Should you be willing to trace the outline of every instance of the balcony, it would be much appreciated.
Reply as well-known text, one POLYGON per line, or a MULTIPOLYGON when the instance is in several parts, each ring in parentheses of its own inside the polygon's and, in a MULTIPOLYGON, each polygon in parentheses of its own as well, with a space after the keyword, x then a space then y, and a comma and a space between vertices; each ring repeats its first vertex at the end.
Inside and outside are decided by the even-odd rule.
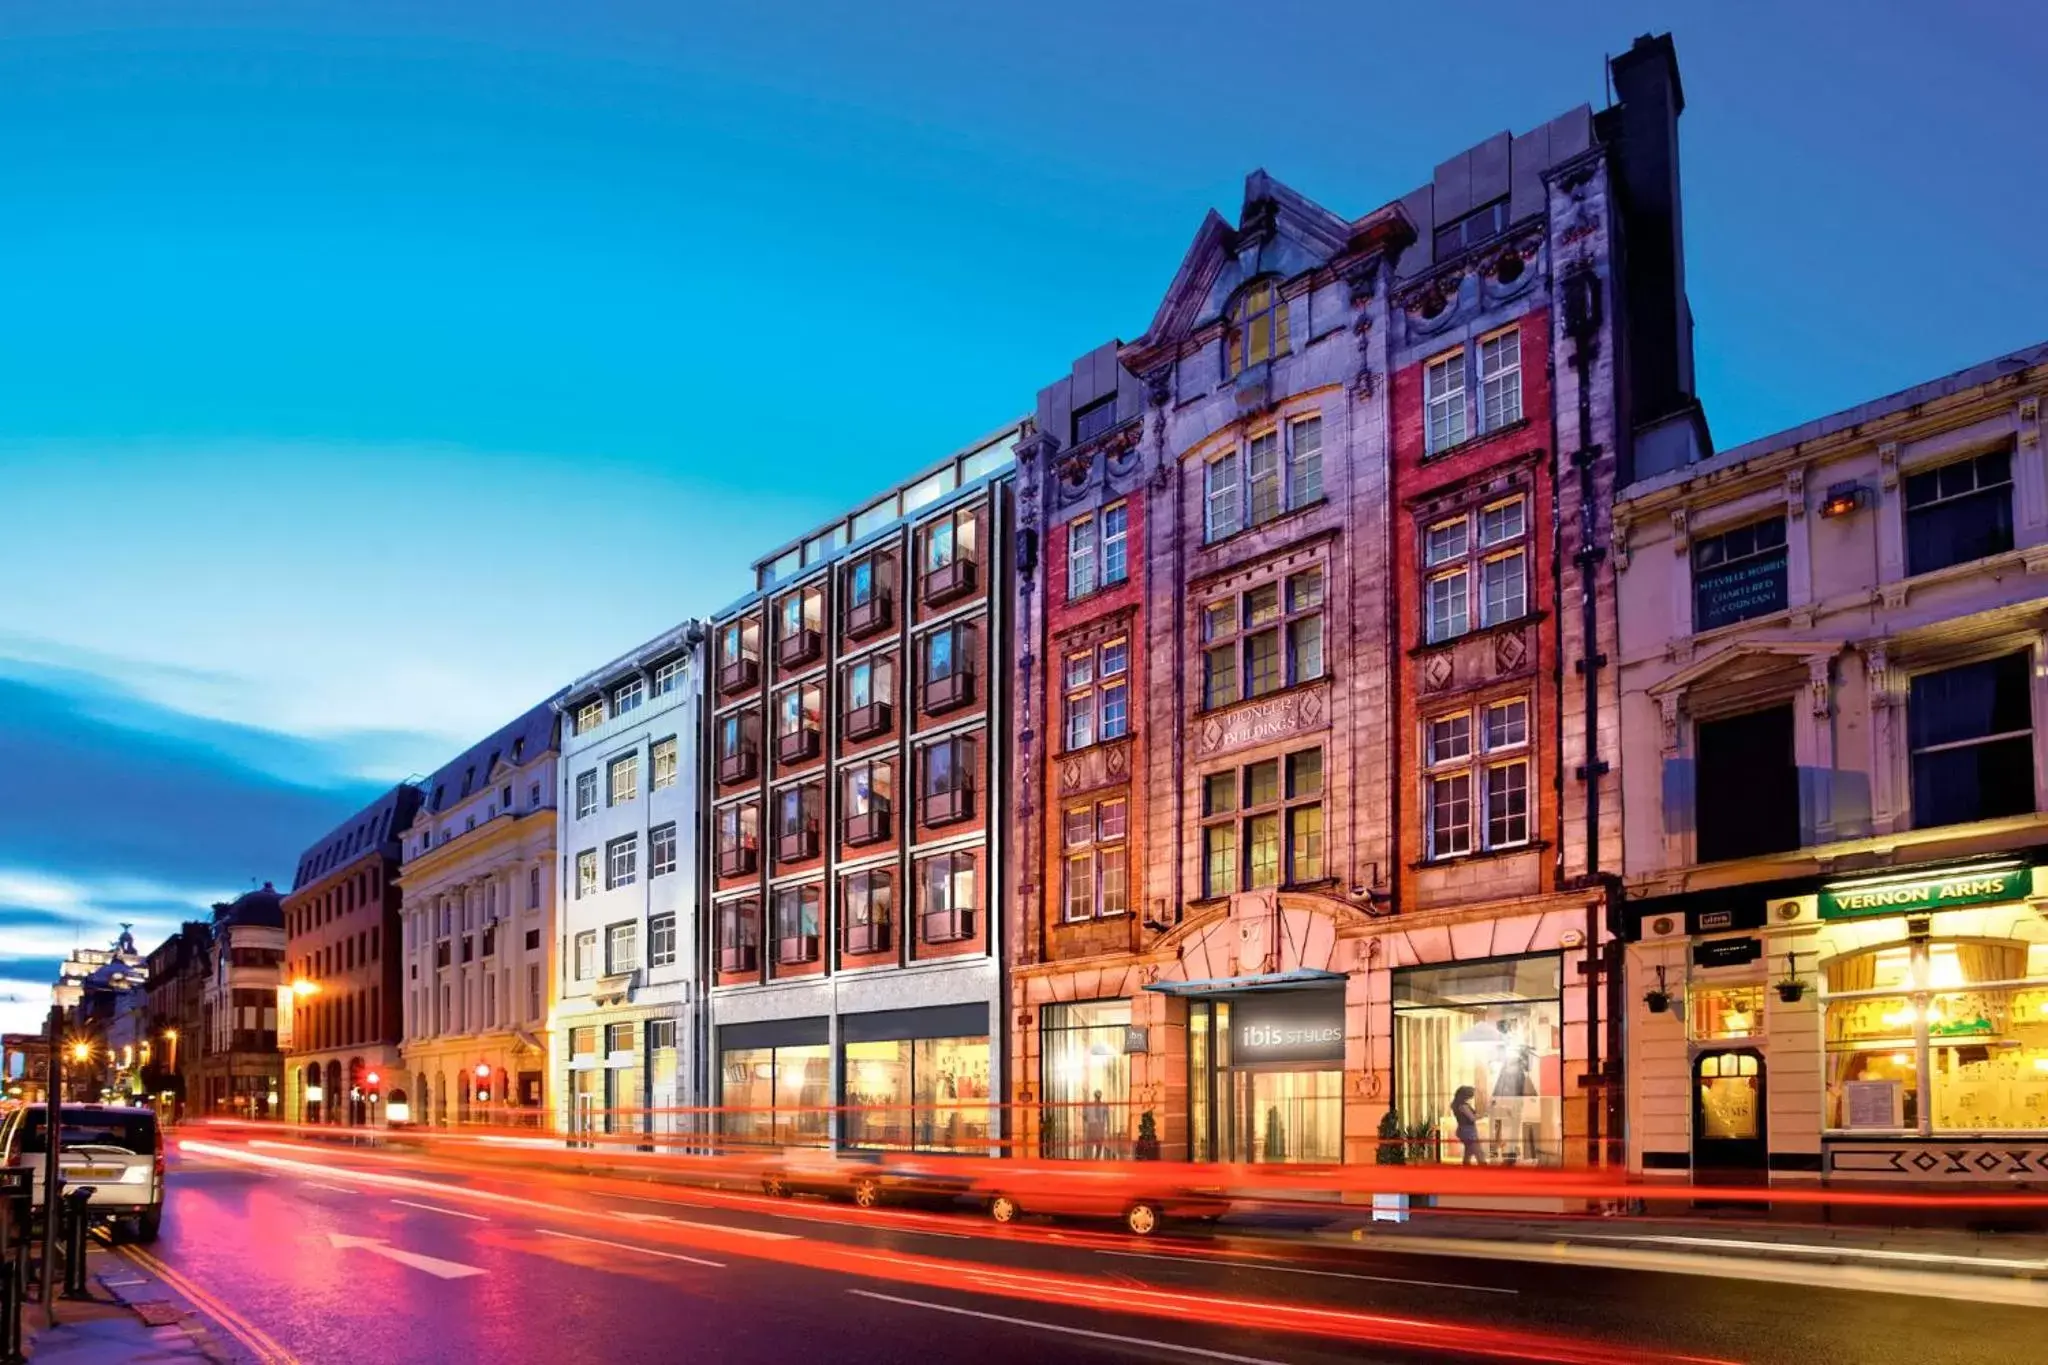
POLYGON ((844 841, 850 845, 859 846, 876 843, 889 837, 891 830, 891 812, 886 804, 876 803, 868 812, 846 816, 844 823, 844 841))
POLYGON ((747 781, 755 777, 758 772, 757 753, 753 747, 747 746, 721 757, 718 766, 718 778, 721 783, 728 784, 747 781))
POLYGON ((938 606, 954 600, 974 590, 977 580, 977 567, 973 560, 955 558, 947 563, 927 571, 923 581, 923 600, 927 606, 938 606))
POLYGON ((926 711, 935 714, 953 710, 968 704, 974 700, 974 673, 958 669, 937 679, 927 679, 924 688, 924 703, 926 711))
POLYGON ((777 840, 777 860, 783 864, 802 861, 818 856, 818 830, 812 825, 798 830, 782 833, 777 840))
POLYGON ((964 909, 948 909, 925 912, 922 916, 922 937, 926 943, 942 943, 960 941, 972 937, 972 911, 964 909))
POLYGON ((808 726, 780 735, 777 740, 777 757, 782 764, 800 763, 816 758, 819 752, 819 731, 815 728, 808 726))
POLYGON ((892 718, 891 706, 884 702, 873 702, 864 706, 853 708, 845 713, 843 724, 846 738, 855 741, 867 739, 883 733, 889 728, 892 718))
POLYGON ((924 801, 924 823, 928 826, 939 826, 968 819, 973 813, 972 789, 961 786, 926 794, 924 801))
POLYGON ((721 944, 719 962, 720 970, 726 972, 752 972, 758 970, 758 961, 756 945, 749 943, 721 944))
POLYGON ((777 661, 783 669, 796 669, 812 663, 821 656, 821 638, 818 631, 806 628, 783 635, 777 646, 777 661))
POLYGON ((889 595, 877 592, 866 600, 848 607, 846 619, 846 635, 855 640, 863 640, 887 628, 893 620, 892 602, 889 595))
POLYGON ((777 963, 784 965, 794 965, 815 962, 819 955, 819 940, 816 934, 781 937, 777 944, 777 963))
POLYGON ((720 877, 735 877, 749 875, 756 871, 758 862, 757 847, 752 843, 722 847, 719 851, 717 866, 720 877))
POLYGON ((742 657, 725 663, 719 670, 717 681, 720 695, 728 695, 743 692, 758 685, 760 677, 759 661, 749 657, 742 657))
POLYGON ((850 954, 869 954, 887 951, 890 946, 889 925, 884 919, 861 924, 848 925, 846 931, 846 952, 850 954))

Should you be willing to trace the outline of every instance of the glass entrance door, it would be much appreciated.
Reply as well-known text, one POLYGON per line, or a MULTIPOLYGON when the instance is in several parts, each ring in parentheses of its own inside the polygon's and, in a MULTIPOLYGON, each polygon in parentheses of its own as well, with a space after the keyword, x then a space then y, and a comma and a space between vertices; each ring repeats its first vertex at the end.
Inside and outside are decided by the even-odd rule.
POLYGON ((1295 1071, 1233 1071, 1230 1075, 1234 1124, 1222 1159, 1234 1162, 1340 1163, 1342 1159, 1342 1071, 1326 1069, 1295 1071))

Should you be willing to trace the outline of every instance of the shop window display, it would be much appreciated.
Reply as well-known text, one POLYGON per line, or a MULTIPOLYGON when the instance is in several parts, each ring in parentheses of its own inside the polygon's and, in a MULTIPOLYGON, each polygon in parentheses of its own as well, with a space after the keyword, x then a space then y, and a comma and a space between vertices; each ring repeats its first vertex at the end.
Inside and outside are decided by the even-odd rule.
POLYGON ((1465 1159, 1452 1106, 1461 1087, 1472 1087, 1481 1162, 1508 1165, 1560 1165, 1563 1157, 1562 961, 1552 954, 1395 972, 1395 1109, 1405 1127, 1430 1125, 1434 1141, 1428 1144, 1426 1159, 1456 1161, 1465 1159))
POLYGON ((1764 987, 1760 984, 1720 987, 1696 987, 1691 991, 1686 1010, 1687 1022, 1695 1039, 1706 1040, 1737 1039, 1757 1036, 1761 1031, 1764 987))
POLYGON ((854 1042, 844 1045, 848 1145, 945 1151, 986 1148, 988 1142, 989 1044, 987 1037, 854 1042))
POLYGON ((765 1145, 822 1145, 827 1141, 830 1098, 830 1049, 824 1044, 724 1051, 722 1055, 722 1131, 728 1138, 765 1145))
POLYGON ((1838 957, 1826 963, 1827 1127, 1837 1131, 1906 1130, 1925 1134, 2048 1130, 2048 947, 2015 940, 1917 940, 1838 957))
POLYGON ((1041 1148, 1043 1156, 1059 1159, 1113 1159, 1130 1154, 1134 1128, 1129 1102, 1130 1069, 1126 1049, 1132 1008, 1126 999, 1045 1006, 1041 1012, 1041 1148))

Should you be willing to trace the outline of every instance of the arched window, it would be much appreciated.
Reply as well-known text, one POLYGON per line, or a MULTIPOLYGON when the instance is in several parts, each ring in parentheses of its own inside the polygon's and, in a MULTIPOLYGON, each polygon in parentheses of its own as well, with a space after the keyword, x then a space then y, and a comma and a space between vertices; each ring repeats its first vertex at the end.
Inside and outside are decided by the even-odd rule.
POLYGON ((1239 292, 1229 309, 1229 324, 1226 336, 1228 371, 1233 377, 1250 365, 1260 364, 1286 352, 1290 346, 1287 305, 1280 296, 1274 280, 1268 278, 1252 282, 1239 292))

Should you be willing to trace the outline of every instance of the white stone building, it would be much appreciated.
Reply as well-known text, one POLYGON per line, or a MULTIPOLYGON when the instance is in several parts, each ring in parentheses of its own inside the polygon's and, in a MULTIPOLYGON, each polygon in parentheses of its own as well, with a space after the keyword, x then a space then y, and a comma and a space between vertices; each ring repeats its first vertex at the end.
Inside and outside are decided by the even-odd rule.
POLYGON ((675 1111, 702 1104, 697 907, 698 754, 703 626, 692 619, 573 682, 556 702, 562 720, 556 893, 562 897, 557 934, 558 996, 552 1027, 557 1120, 580 1131, 629 1132, 682 1128, 686 1117, 675 1111))

